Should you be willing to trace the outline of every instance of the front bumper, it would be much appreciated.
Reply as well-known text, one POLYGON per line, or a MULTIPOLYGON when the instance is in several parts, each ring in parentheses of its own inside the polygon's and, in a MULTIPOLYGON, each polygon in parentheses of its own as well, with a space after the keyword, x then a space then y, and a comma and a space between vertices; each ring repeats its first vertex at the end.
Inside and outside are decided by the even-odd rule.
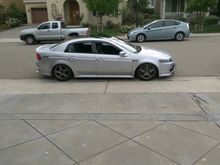
POLYGON ((25 36, 24 35, 20 35, 20 40, 25 41, 25 36))
POLYGON ((136 35, 134 34, 127 34, 127 37, 129 41, 136 41, 136 35))
POLYGON ((169 76, 173 75, 175 71, 176 65, 174 62, 171 62, 167 63, 160 63, 159 69, 160 67, 159 72, 159 77, 162 77, 169 76))

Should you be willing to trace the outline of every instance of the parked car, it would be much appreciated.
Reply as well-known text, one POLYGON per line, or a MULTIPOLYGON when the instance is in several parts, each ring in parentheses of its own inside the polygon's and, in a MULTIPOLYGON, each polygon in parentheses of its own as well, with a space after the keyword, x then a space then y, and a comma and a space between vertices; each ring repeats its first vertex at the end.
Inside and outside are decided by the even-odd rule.
POLYGON ((174 39, 178 41, 180 41, 184 40, 185 37, 189 37, 190 36, 189 23, 182 22, 182 21, 167 19, 163 19, 161 20, 157 20, 152 22, 148 24, 143 26, 144 27, 134 29, 130 31, 127 35, 127 36, 130 41, 134 41, 143 42, 146 40, 167 40, 174 39))
POLYGON ((41 24, 35 28, 31 29, 26 29, 21 31, 20 34, 20 39, 27 42, 25 43, 29 45, 42 41, 54 41, 63 40, 69 37, 82 36, 87 36, 89 32, 89 30, 88 28, 76 27, 66 27, 64 23, 60 21, 49 21, 41 24))
POLYGON ((170 76, 174 73, 175 64, 171 56, 167 53, 153 49, 149 49, 138 46, 135 46, 131 44, 113 37, 114 38, 80 38, 74 39, 56 44, 50 44, 38 47, 36 50, 37 68, 40 73, 44 75, 52 76, 58 80, 65 81, 63 80, 68 80, 74 77, 78 78, 93 77, 105 77, 132 78, 136 76, 143 80, 150 80, 156 77, 170 76))

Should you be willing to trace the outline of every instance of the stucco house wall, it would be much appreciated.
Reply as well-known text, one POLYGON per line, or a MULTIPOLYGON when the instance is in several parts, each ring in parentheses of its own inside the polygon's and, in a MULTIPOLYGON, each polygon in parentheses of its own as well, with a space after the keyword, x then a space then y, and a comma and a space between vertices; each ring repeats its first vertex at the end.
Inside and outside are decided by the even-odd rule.
MULTIPOLYGON (((62 20, 65 22, 67 18, 69 13, 65 11, 65 5, 64 5, 67 0, 22 0, 24 1, 27 15, 27 20, 29 24, 30 24, 34 23, 32 22, 31 9, 33 8, 37 8, 46 7, 47 9, 48 14, 48 18, 49 20, 53 20, 57 19, 54 17, 54 7, 55 9, 57 14, 61 15, 62 20)), ((93 17, 93 13, 87 9, 86 4, 82 1, 84 0, 76 0, 79 5, 79 11, 81 16, 83 16, 81 22, 82 23, 97 24, 97 19, 94 15, 93 17)), ((121 24, 122 20, 122 18, 121 16, 113 17, 108 16, 104 16, 103 18, 103 22, 105 23, 109 21, 110 21, 115 24, 121 24)), ((121 1, 118 8, 120 13, 121 10, 122 11, 123 6, 126 4, 126 0, 122 1, 121 1)))

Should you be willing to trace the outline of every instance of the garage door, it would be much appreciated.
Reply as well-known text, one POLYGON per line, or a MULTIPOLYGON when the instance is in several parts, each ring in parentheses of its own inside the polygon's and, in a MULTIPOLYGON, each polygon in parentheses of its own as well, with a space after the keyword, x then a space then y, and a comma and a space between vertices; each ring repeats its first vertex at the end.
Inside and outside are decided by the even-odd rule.
POLYGON ((48 21, 48 16, 47 9, 45 8, 32 8, 31 12, 32 10, 32 23, 41 23, 47 21, 48 21))

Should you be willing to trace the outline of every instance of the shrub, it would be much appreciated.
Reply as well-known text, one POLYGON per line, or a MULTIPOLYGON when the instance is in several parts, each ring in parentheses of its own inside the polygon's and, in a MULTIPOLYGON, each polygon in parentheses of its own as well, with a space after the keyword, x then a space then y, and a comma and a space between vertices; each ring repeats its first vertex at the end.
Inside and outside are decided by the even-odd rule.
POLYGON ((128 33, 128 32, 136 27, 135 25, 122 25, 121 28, 121 32, 124 33, 128 33))
POLYGON ((204 24, 207 25, 214 25, 218 24, 219 18, 219 17, 212 15, 209 16, 204 18, 204 24))
POLYGON ((107 34, 103 33, 95 33, 97 34, 92 34, 91 37, 103 37, 110 38, 111 36, 107 34))

